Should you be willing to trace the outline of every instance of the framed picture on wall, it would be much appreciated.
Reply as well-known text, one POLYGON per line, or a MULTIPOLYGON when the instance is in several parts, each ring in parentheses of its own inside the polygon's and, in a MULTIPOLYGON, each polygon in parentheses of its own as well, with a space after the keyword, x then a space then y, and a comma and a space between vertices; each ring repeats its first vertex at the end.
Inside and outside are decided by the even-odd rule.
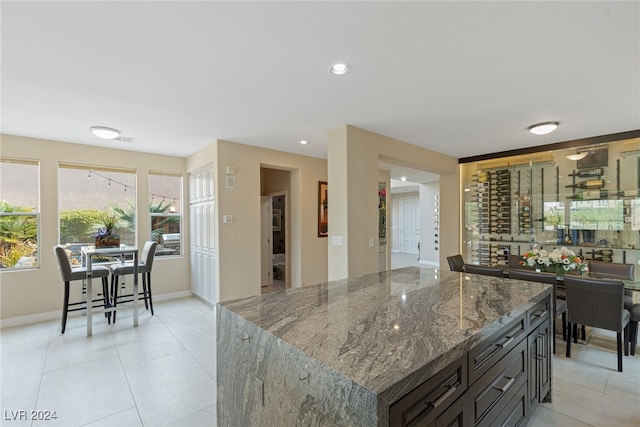
POLYGON ((321 181, 320 180, 318 188, 318 237, 328 237, 328 187, 327 182, 321 181))
POLYGON ((279 209, 273 209, 273 214, 272 212, 273 218, 272 223, 273 227, 273 231, 281 231, 281 210, 279 209))

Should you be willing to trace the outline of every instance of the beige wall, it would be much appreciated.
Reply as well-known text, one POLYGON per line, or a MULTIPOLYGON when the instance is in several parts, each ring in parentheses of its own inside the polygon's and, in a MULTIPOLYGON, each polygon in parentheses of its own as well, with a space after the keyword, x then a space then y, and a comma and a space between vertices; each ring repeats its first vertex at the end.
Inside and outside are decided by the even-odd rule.
POLYGON ((219 301, 223 301, 260 294, 260 221, 261 167, 286 170, 290 171, 289 205, 290 209, 290 260, 291 288, 327 281, 327 238, 317 238, 317 182, 326 180, 326 160, 219 140, 187 160, 189 171, 215 160, 217 210, 218 208, 217 225, 219 241, 217 266, 218 276, 219 301), (227 189, 225 183, 225 166, 235 166, 235 189, 227 189), (222 215, 233 215, 233 223, 222 224, 222 215))
POLYGON ((371 236, 377 236, 377 182, 378 164, 380 159, 393 159, 393 163, 417 169, 439 174, 440 180, 441 210, 442 214, 441 231, 444 236, 440 248, 440 265, 446 264, 446 254, 459 252, 460 244, 459 222, 460 216, 460 190, 458 164, 457 159, 452 157, 348 125, 329 131, 328 160, 328 174, 330 194, 330 200, 336 200, 338 207, 330 207, 329 235, 330 243, 333 236, 342 236, 344 242, 342 246, 329 245, 329 280, 358 276, 377 271, 377 247, 370 248, 368 243, 371 236))
MULTIPOLYGON (((40 164, 40 193, 41 197, 40 214, 40 268, 34 270, 4 271, 0 274, 0 318, 5 319, 60 311, 63 297, 63 287, 51 247, 58 244, 58 210, 57 205, 58 179, 58 162, 75 163, 80 165, 135 169, 137 174, 136 189, 138 207, 148 205, 148 179, 149 171, 184 173, 186 166, 185 158, 147 154, 121 150, 100 148, 84 145, 6 135, 2 135, 1 156, 8 157, 39 160, 40 164)), ((189 290, 188 245, 183 242, 183 257, 158 259, 154 264, 153 279, 153 291, 155 296, 189 290)), ((140 247, 149 237, 149 216, 139 215, 137 243, 140 247)), ((188 230, 188 215, 183 217, 183 229, 188 230)), ((181 211, 187 212, 188 206, 183 196, 181 211)), ((185 179, 183 193, 187 195, 185 179)))

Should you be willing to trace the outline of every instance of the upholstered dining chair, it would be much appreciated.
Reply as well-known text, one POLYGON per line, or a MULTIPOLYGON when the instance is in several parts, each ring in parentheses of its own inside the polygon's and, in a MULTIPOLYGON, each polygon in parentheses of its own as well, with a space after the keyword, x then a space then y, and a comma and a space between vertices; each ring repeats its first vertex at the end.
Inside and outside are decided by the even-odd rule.
MULTIPOLYGON (((138 273, 142 275, 142 292, 138 292, 138 297, 131 294, 126 294, 118 295, 119 283, 119 277, 127 275, 133 275, 134 271, 134 263, 130 262, 111 264, 111 297, 115 308, 118 303, 137 301, 140 295, 143 297, 146 309, 151 309, 151 314, 154 315, 153 307, 151 285, 151 273, 156 250, 158 243, 153 241, 147 241, 144 245, 138 265, 138 273)), ((116 310, 113 313, 113 320, 115 323, 116 315, 116 310)), ((122 285, 124 288, 124 281, 122 285)))
POLYGON ((463 258, 461 254, 446 257, 451 271, 462 272, 464 272, 465 263, 463 258))
POLYGON ((486 266, 482 266, 473 264, 464 264, 464 271, 467 273, 483 275, 489 276, 500 277, 505 277, 504 273, 502 268, 486 266))
MULTIPOLYGON (((53 248, 62 280, 64 284, 64 292, 61 325, 61 333, 65 334, 68 312, 82 310, 86 309, 86 304, 97 302, 101 304, 91 307, 107 307, 109 303, 108 283, 109 269, 103 266, 92 266, 92 277, 102 279, 102 299, 93 299, 92 295, 86 295, 87 301, 69 302, 70 296, 70 282, 75 281, 81 281, 87 278, 87 269, 84 267, 72 267, 64 247, 58 245, 53 248)), ((110 316, 108 318, 110 322, 110 316)))
MULTIPOLYGON (((634 264, 620 263, 597 261, 589 261, 589 272, 596 277, 607 278, 613 278, 625 280, 634 280, 634 271, 635 267, 634 264)), ((631 310, 633 305, 632 292, 631 290, 625 290, 624 305, 626 310, 631 310)))
MULTIPOLYGON (((521 269, 516 269, 512 270, 509 270, 509 278, 550 284, 553 285, 553 292, 552 299, 553 305, 554 319, 561 315, 562 323, 562 333, 563 341, 567 339, 566 333, 567 325, 567 304, 566 300, 560 299, 557 298, 557 277, 555 273, 539 272, 521 269)), ((553 350, 555 354, 556 348, 555 335, 554 333, 553 350)))
POLYGON ((516 269, 531 269, 528 267, 520 264, 521 259, 522 261, 522 256, 514 254, 509 254, 508 257, 508 266, 509 270, 516 269))
POLYGON ((617 334, 618 371, 622 373, 622 348, 624 344, 624 353, 628 356, 628 344, 630 315, 629 311, 624 309, 623 303, 624 289, 624 283, 619 280, 596 279, 570 275, 566 275, 564 280, 566 289, 567 299, 568 319, 566 356, 571 357, 571 342, 572 328, 574 335, 577 331, 575 325, 580 324, 613 331, 617 334))

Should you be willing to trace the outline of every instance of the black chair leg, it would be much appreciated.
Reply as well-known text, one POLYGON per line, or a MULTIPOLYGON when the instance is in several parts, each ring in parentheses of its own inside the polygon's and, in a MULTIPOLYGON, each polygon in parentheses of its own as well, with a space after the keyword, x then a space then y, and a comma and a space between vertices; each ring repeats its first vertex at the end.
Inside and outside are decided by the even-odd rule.
POLYGON ((567 330, 566 312, 563 312, 562 315, 562 334, 563 340, 567 341, 567 333, 566 328, 567 330))
MULTIPOLYGON (((110 299, 109 286, 107 277, 103 277, 102 280, 103 297, 104 303, 104 309, 108 309, 110 305, 110 299)), ((111 324, 111 312, 109 312, 105 311, 105 316, 108 320, 108 324, 111 324)))
POLYGON ((630 351, 631 355, 635 355, 635 348, 637 344, 638 330, 638 321, 633 321, 629 323, 630 327, 629 329, 630 335, 630 347, 631 347, 630 351))
POLYGON ((147 289, 149 301, 150 308, 151 310, 151 314, 154 315, 154 312, 152 299, 151 280, 151 275, 150 271, 149 273, 146 273, 147 277, 146 283, 147 285, 147 289))
POLYGON ((65 282, 64 287, 64 292, 63 307, 61 323, 61 333, 64 334, 66 329, 67 316, 68 312, 69 302, 69 282, 65 282))
MULTIPOLYGON (((143 293, 143 297, 145 305, 145 309, 148 310, 149 308, 148 299, 147 282, 146 277, 146 273, 142 273, 142 281, 143 293)), ((135 297, 138 298, 138 296, 135 297)))
POLYGON ((628 324, 624 327, 623 334, 623 338, 624 354, 625 356, 629 356, 629 324, 628 324))
POLYGON ((619 372, 623 372, 622 365, 622 333, 618 332, 617 333, 617 350, 618 366, 618 370, 619 372))
POLYGON ((572 325, 569 321, 567 329, 567 336, 566 353, 566 357, 569 358, 571 357, 571 343, 572 329, 572 325))
POLYGON ((582 340, 585 341, 586 341, 586 329, 585 325, 582 325, 581 330, 582 340))
POLYGON ((117 299, 119 280, 117 275, 113 276, 112 275, 111 293, 112 297, 112 302, 114 309, 112 313, 112 320, 115 325, 116 322, 116 316, 117 310, 115 309, 117 306, 117 299))
POLYGON ((573 333, 574 343, 577 343, 578 341, 578 331, 577 324, 573 324, 573 333))

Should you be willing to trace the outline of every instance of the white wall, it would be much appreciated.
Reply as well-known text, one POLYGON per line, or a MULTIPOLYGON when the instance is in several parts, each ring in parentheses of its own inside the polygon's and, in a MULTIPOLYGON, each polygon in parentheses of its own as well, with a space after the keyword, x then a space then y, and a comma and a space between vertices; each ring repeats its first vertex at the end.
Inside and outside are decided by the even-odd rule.
MULTIPOLYGON (((442 234, 438 224, 438 237, 436 238, 434 229, 435 227, 434 222, 436 218, 435 207, 436 209, 435 196, 439 196, 439 182, 431 182, 433 183, 419 184, 420 204, 420 228, 421 232, 420 241, 420 263, 432 266, 439 267, 440 245, 442 234), (436 239, 438 241, 438 245, 434 244, 436 239), (438 246, 438 250, 434 249, 438 246)), ((440 222, 441 217, 440 213, 439 200, 438 201, 438 222, 440 222)))
POLYGON ((317 219, 318 181, 327 181, 327 164, 326 160, 219 140, 187 160, 188 170, 193 170, 211 161, 215 162, 217 189, 216 200, 218 239, 218 300, 223 301, 260 294, 260 221, 261 167, 289 170, 291 175, 291 184, 289 193, 290 211, 290 260, 291 288, 319 283, 327 280, 327 239, 317 237, 317 219), (235 166, 235 189, 228 189, 225 185, 225 166, 235 166), (222 224, 222 215, 233 215, 233 223, 222 224))
MULTIPOLYGON (((139 207, 148 205, 148 178, 150 170, 184 174, 186 166, 185 158, 156 155, 53 141, 8 135, 2 135, 1 156, 8 157, 38 160, 40 164, 40 226, 39 255, 40 267, 34 270, 4 271, 0 273, 0 315, 3 320, 45 313, 60 312, 62 305, 63 287, 52 248, 58 243, 58 162, 82 165, 132 169, 136 171, 136 203, 139 207)), ((189 290, 188 245, 186 241, 182 245, 183 253, 181 257, 156 259, 152 275, 153 293, 156 297, 166 293, 184 292, 189 290)), ((138 215, 137 243, 140 247, 148 238, 150 225, 148 215, 138 215)), ((182 229, 188 231, 188 215, 184 215, 182 229)), ((183 196, 181 211, 187 213, 188 205, 183 196)), ((187 194, 186 178, 182 194, 187 194)))
POLYGON ((377 247, 371 248, 368 244, 370 237, 377 235, 377 179, 379 159, 390 158, 395 159, 392 163, 439 174, 440 200, 441 210, 447 214, 442 216, 441 229, 446 230, 448 238, 440 246, 439 264, 446 264, 446 253, 459 253, 460 241, 459 225, 460 213, 460 189, 458 160, 452 157, 348 125, 344 125, 328 132, 328 176, 330 188, 330 200, 335 200, 334 208, 330 208, 329 239, 336 236, 343 237, 343 245, 339 246, 330 244, 328 262, 330 280, 354 277, 378 271, 377 247))

